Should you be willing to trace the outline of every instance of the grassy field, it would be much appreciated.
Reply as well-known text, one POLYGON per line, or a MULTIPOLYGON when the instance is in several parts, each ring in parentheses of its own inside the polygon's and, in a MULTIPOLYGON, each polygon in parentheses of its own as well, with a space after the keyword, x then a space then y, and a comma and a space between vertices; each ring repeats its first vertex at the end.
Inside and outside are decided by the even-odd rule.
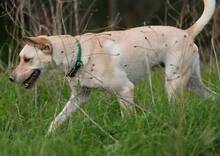
MULTIPOLYGON (((84 156, 89 155, 94 156, 98 155, 103 156, 166 156, 178 155, 195 156, 200 155, 205 156, 220 155, 220 100, 213 101, 201 98, 195 95, 188 94, 185 99, 173 104, 168 103, 164 89, 163 76, 162 72, 155 72, 152 77, 152 92, 150 92, 150 86, 148 82, 143 80, 137 85, 135 93, 135 98, 137 105, 143 109, 136 116, 132 116, 128 118, 121 118, 119 105, 114 97, 104 92, 97 91, 93 91, 90 100, 83 108, 90 118, 86 117, 80 110, 76 113, 51 136, 45 137, 49 125, 53 118, 55 113, 60 111, 69 97, 69 89, 62 76, 43 76, 36 87, 32 90, 28 91, 17 85, 9 83, 7 73, 0 73, 0 156, 16 155, 17 156, 65 156, 69 155, 74 156, 84 156), (104 129, 105 133, 96 125, 90 121, 92 119, 104 129), (111 135, 115 140, 111 139, 111 135)), ((208 86, 220 93, 220 81, 214 63, 203 68, 203 78, 208 86)))

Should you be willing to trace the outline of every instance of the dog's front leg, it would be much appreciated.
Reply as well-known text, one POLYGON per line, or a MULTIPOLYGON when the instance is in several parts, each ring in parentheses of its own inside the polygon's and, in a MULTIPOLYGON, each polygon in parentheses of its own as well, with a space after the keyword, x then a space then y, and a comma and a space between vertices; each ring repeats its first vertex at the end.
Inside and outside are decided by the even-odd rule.
POLYGON ((90 91, 87 89, 78 89, 73 91, 71 97, 67 103, 62 111, 63 112, 60 112, 58 116, 54 119, 49 128, 48 133, 49 135, 52 132, 68 118, 71 114, 72 113, 76 111, 78 107, 79 107, 88 100, 89 94, 90 91))

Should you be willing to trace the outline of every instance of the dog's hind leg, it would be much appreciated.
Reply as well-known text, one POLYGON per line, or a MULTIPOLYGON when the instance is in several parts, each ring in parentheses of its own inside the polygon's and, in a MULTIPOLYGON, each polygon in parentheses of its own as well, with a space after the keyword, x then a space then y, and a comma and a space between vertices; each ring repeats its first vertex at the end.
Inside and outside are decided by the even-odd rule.
POLYGON ((187 86, 188 90, 189 90, 197 94, 206 98, 213 98, 213 99, 215 98, 217 94, 213 91, 206 87, 203 83, 201 79, 200 67, 199 58, 199 54, 196 58, 194 66, 194 70, 187 84, 187 86))
POLYGON ((191 73, 191 71, 187 71, 182 75, 172 74, 166 73, 167 77, 166 75, 166 80, 165 85, 168 96, 169 101, 170 100, 176 96, 177 94, 181 95, 186 87, 186 85, 189 79, 189 77, 191 73))
POLYGON ((81 88, 83 89, 72 89, 72 95, 71 97, 63 109, 55 119, 54 119, 49 128, 48 133, 49 135, 52 132, 68 118, 72 113, 76 111, 78 107, 79 107, 87 101, 89 96, 90 91, 87 89, 81 88))
POLYGON ((190 55, 190 52, 185 53, 179 52, 175 52, 177 53, 170 53, 169 57, 168 55, 165 64, 166 65, 165 70, 166 77, 165 78, 165 85, 168 96, 169 101, 170 100, 176 96, 177 94, 181 95, 186 87, 187 83, 188 82, 193 70, 193 60, 194 55, 190 55))

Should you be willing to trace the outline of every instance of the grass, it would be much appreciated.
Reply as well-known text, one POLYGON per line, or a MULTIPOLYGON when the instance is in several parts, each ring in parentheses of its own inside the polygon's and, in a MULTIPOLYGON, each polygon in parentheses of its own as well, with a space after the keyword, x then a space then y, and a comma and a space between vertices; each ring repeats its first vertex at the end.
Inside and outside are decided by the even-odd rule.
MULTIPOLYGON (((60 111, 68 99, 70 90, 67 85, 60 76, 50 76, 42 77, 36 88, 28 91, 19 86, 9 82, 7 74, 0 72, 0 156, 25 156, 29 155, 34 156, 85 156, 89 155, 94 156, 98 155, 103 156, 170 156, 174 155, 181 156, 194 156, 201 155, 203 156, 220 155, 220 104, 219 100, 213 101, 201 98, 195 95, 188 94, 185 99, 174 104, 169 104, 164 90, 163 77, 161 72, 155 72, 152 77, 153 91, 151 94, 149 83, 143 80, 137 85, 135 93, 135 99, 139 106, 145 110, 138 113, 137 116, 132 116, 128 118, 121 118, 119 106, 115 98, 105 92, 93 91, 89 102, 83 107, 90 117, 108 133, 108 136, 104 133, 85 116, 82 112, 78 111, 56 131, 53 136, 45 137, 49 125, 53 118, 55 113, 60 111), (112 140, 109 135, 113 136, 117 141, 112 140)), ((215 68, 211 66, 207 67, 203 67, 203 77, 206 81, 206 83, 219 93, 220 82, 215 68)))

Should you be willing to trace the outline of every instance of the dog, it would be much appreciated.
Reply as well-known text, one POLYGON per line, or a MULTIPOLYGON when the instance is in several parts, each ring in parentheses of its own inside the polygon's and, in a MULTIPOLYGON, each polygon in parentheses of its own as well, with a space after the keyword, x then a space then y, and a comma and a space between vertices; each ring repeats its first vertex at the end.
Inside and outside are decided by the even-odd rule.
POLYGON ((22 84, 26 88, 30 88, 34 85, 42 71, 46 70, 50 64, 55 64, 55 68, 62 67, 66 74, 66 78, 71 88, 71 97, 61 112, 52 122, 47 132, 51 133, 69 117, 74 112, 88 100, 91 88, 104 89, 117 96, 119 102, 122 107, 129 112, 133 110, 135 105, 133 100, 134 88, 134 83, 145 75, 150 73, 152 67, 162 63, 165 67, 165 86, 167 93, 169 99, 176 97, 177 93, 187 89, 207 98, 214 97, 216 93, 207 88, 202 82, 200 74, 200 64, 198 48, 194 42, 195 37, 201 32, 204 27, 209 21, 214 13, 216 0, 204 0, 205 7, 202 15, 197 22, 188 29, 184 30, 169 26, 144 26, 121 31, 111 31, 99 33, 89 33, 77 36, 64 35, 54 36, 48 36, 26 37, 23 38, 24 43, 26 44, 19 54, 20 62, 10 76, 10 80, 22 84))

